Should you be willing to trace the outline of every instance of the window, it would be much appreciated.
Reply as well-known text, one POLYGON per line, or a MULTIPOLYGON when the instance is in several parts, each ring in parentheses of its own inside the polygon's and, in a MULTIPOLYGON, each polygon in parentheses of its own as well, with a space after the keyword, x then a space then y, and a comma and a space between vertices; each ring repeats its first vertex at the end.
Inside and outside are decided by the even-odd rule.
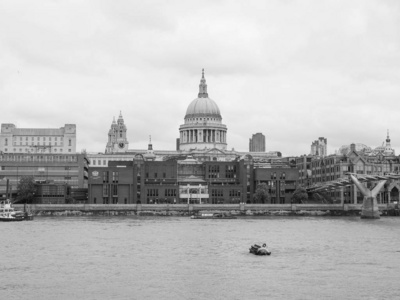
POLYGON ((103 174, 103 183, 108 182, 109 172, 108 171, 104 171, 103 174))
POLYGON ((148 189, 147 192, 147 196, 152 197, 158 197, 158 189, 148 189))
POLYGON ((71 146, 71 139, 69 139, 69 146, 71 146))
POLYGON ((95 196, 93 202, 95 205, 97 202, 97 200, 95 196))
POLYGON ((226 167, 225 173, 226 178, 236 178, 236 166, 234 165, 229 165, 227 166, 226 167))
POLYGON ((106 184, 104 184, 103 187, 103 196, 108 196, 109 192, 109 186, 106 184))
POLYGON ((229 192, 229 196, 232 197, 240 197, 240 190, 230 190, 229 192))
POLYGON ((212 189, 212 191, 211 195, 214 197, 222 197, 223 195, 223 190, 221 189, 212 189))
POLYGON ((119 175, 119 172, 113 172, 112 175, 112 181, 114 182, 118 182, 119 178, 118 179, 119 175))
POLYGON ((219 178, 219 165, 209 165, 209 171, 208 169, 209 173, 208 176, 210 178, 219 178))
POLYGON ((176 189, 165 189, 165 194, 163 194, 167 197, 176 197, 176 189))

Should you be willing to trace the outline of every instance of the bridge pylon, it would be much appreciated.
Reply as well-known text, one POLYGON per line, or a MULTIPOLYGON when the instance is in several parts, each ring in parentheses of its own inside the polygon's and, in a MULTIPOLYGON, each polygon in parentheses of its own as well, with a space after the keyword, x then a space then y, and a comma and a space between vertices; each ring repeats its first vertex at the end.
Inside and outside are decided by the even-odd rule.
POLYGON ((361 214, 361 218, 370 219, 379 219, 380 217, 378 205, 376 196, 380 191, 386 182, 388 180, 380 180, 376 186, 371 190, 367 189, 354 175, 350 174, 348 175, 352 181, 357 187, 363 195, 364 197, 361 214))

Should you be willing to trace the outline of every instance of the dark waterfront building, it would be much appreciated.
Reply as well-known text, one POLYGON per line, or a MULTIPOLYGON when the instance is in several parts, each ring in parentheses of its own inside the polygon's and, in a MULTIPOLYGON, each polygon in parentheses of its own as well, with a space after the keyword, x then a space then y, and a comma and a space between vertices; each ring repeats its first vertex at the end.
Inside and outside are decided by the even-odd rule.
POLYGON ((67 184, 61 183, 40 183, 36 185, 35 200, 34 202, 38 204, 64 204, 69 202, 69 198, 71 194, 71 188, 67 184))
POLYGON ((124 204, 133 203, 136 198, 134 194, 137 190, 137 181, 133 180, 135 172, 133 162, 126 162, 110 161, 108 168, 91 167, 90 169, 88 193, 89 193, 89 203, 98 204, 124 204))
POLYGON ((249 152, 265 152, 265 136, 261 133, 257 133, 252 135, 252 138, 249 139, 249 152))
POLYGON ((253 195, 257 184, 264 181, 269 185, 272 198, 271 203, 290 203, 290 197, 295 188, 298 177, 298 170, 291 168, 286 165, 273 168, 254 169, 253 157, 247 155, 232 161, 202 161, 189 156, 163 161, 146 160, 146 156, 138 155, 130 162, 122 161, 109 161, 107 167, 91 166, 89 172, 89 203, 98 204, 117 203, 121 204, 136 203, 150 204, 155 203, 194 203, 225 204, 246 202, 253 203, 253 195))
MULTIPOLYGON (((88 161, 85 154, 62 154, 32 153, 28 154, 18 153, 4 153, 0 155, 0 179, 5 179, 0 181, 0 191, 6 191, 6 179, 9 180, 10 190, 16 190, 20 178, 24 176, 32 176, 37 184, 44 184, 48 187, 38 186, 39 190, 35 197, 35 203, 48 203, 52 201, 55 203, 61 203, 63 198, 64 200, 73 194, 78 194, 87 188, 88 165, 88 161), (69 186, 61 198, 60 196, 60 186, 69 186), (44 198, 39 195, 46 195, 44 198), (54 200, 48 200, 53 197, 54 200), (70 195, 66 192, 69 191, 70 195)), ((79 195, 79 201, 82 201, 82 197, 79 195)))
POLYGON ((299 175, 298 170, 293 168, 259 168, 254 170, 254 178, 256 186, 262 183, 266 183, 269 189, 269 193, 271 196, 270 204, 280 204, 291 203, 291 197, 296 188, 299 175))

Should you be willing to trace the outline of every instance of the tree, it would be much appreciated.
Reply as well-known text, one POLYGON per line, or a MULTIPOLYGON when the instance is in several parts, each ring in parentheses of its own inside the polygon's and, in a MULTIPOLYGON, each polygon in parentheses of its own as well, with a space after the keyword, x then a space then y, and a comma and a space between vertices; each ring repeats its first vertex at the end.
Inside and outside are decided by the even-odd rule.
POLYGON ((298 187, 293 193, 291 199, 293 204, 294 203, 302 203, 308 200, 308 194, 305 188, 303 187, 298 187))
POLYGON ((262 183, 258 185, 257 186, 257 187, 253 197, 255 203, 266 203, 270 202, 271 196, 270 198, 269 189, 266 183, 262 183))
POLYGON ((17 201, 25 200, 27 202, 32 202, 36 189, 35 181, 33 176, 22 176, 17 186, 17 191, 18 195, 17 197, 17 201))

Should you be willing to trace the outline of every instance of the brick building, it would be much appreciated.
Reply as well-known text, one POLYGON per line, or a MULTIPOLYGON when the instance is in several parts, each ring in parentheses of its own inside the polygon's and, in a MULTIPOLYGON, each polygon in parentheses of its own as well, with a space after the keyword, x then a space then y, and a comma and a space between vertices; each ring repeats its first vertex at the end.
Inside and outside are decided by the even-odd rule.
POLYGON ((102 204, 117 203, 121 204, 146 203, 190 203, 229 204, 245 202, 253 203, 253 196, 257 183, 264 182, 269 184, 272 197, 271 203, 290 203, 290 195, 295 190, 299 170, 286 167, 255 169, 252 157, 248 155, 244 156, 239 159, 230 161, 203 161, 197 160, 190 156, 184 158, 165 161, 147 161, 144 155, 139 155, 130 162, 124 161, 109 161, 107 167, 101 166, 91 166, 89 172, 89 203, 102 204))

